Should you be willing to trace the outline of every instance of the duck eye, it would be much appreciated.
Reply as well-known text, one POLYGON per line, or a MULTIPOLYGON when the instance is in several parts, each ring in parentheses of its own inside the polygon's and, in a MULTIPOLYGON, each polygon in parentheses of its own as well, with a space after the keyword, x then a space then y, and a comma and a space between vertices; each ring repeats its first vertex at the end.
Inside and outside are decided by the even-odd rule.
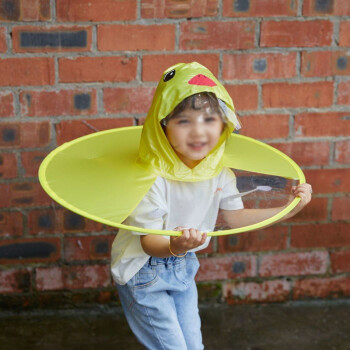
POLYGON ((165 82, 166 82, 172 79, 175 75, 175 70, 171 70, 171 71, 165 74, 163 80, 165 82))

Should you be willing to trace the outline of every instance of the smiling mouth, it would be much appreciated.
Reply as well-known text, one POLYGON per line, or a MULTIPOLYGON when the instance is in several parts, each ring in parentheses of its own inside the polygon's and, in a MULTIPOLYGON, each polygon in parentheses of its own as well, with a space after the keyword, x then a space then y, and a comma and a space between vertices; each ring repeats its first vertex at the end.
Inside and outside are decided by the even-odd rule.
POLYGON ((202 143, 194 143, 188 144, 190 148, 197 150, 201 149, 207 144, 204 142, 200 142, 202 143))

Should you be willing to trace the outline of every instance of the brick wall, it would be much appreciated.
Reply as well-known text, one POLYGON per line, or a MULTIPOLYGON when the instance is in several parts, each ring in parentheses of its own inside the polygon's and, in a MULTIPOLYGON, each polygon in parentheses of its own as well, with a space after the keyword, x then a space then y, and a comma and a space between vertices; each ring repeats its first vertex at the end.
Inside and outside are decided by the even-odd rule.
POLYGON ((95 131, 141 123, 145 116, 161 72, 171 64, 196 60, 205 65, 222 80, 232 97, 244 125, 243 134, 268 142, 291 156, 301 165, 314 189, 314 200, 304 211, 290 221, 261 231, 214 239, 201 259, 202 264, 198 277, 201 301, 223 296, 228 303, 282 301, 298 299, 350 297, 350 124, 350 6, 348 1, 336 0, 88 0, 0 0, 0 294, 0 307, 43 307, 118 302, 109 274, 109 253, 116 230, 85 219, 54 204, 37 183, 37 167, 48 152, 64 142, 95 131))

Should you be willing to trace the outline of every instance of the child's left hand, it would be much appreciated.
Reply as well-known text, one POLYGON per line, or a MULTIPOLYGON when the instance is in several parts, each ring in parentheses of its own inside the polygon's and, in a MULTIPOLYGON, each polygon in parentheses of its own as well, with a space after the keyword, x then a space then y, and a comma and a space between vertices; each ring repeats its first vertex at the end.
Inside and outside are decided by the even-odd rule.
POLYGON ((311 200, 312 192, 312 188, 310 184, 305 183, 300 185, 292 187, 291 192, 295 197, 300 197, 300 201, 295 208, 291 211, 289 216, 291 217, 293 216, 303 209, 311 200))

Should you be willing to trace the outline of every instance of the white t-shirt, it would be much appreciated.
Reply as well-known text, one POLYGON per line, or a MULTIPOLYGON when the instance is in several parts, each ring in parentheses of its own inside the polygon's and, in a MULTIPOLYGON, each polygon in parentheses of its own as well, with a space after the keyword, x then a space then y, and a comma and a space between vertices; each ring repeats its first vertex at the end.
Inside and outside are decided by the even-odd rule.
MULTIPOLYGON (((162 230, 173 230, 179 226, 198 229, 203 232, 213 231, 217 218, 219 208, 227 210, 243 209, 243 204, 236 186, 236 178, 230 169, 224 168, 220 174, 214 178, 198 182, 187 182, 173 181, 158 177, 148 192, 133 212, 125 221, 125 225, 162 230)), ((112 248, 111 270, 114 281, 119 284, 125 284, 136 274, 150 257, 142 249, 140 238, 141 233, 124 230, 120 230, 113 243, 112 248)), ((210 240, 209 236, 205 243, 192 251, 196 251, 206 248, 210 240)), ((169 235, 164 237, 169 239, 169 235)))

